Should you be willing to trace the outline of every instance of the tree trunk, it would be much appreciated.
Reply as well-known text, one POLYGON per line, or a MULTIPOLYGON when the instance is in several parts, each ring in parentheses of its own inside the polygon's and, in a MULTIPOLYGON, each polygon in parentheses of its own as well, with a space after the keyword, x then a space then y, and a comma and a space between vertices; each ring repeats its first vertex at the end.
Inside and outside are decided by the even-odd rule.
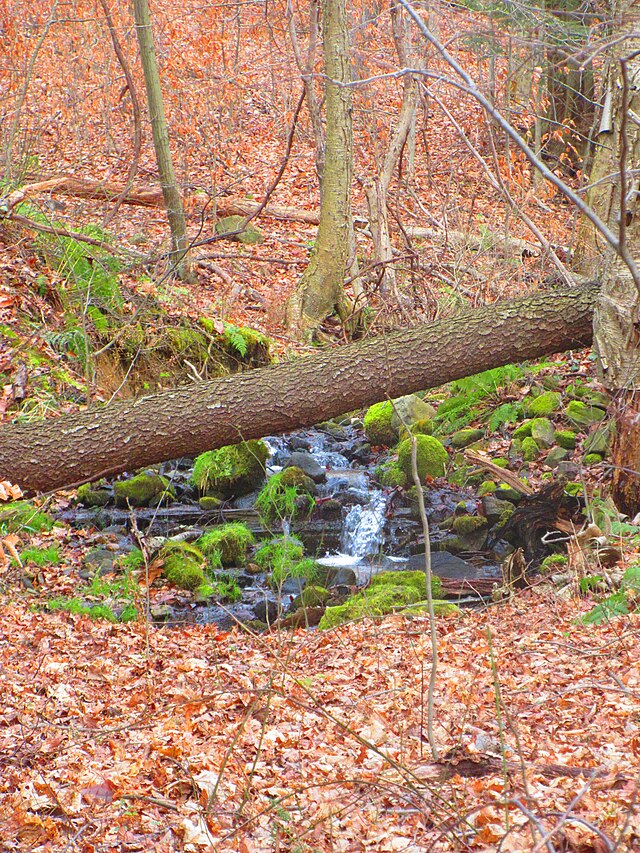
POLYGON ((7 425, 0 428, 0 480, 8 480, 30 492, 52 489, 201 452, 248 439, 304 427, 375 402, 436 386, 490 368, 590 344, 592 333, 592 313, 598 286, 594 284, 585 287, 540 294, 463 313, 456 317, 405 329, 383 337, 336 348, 270 367, 130 401, 119 401, 99 409, 63 416, 49 421, 7 425))
POLYGON ((161 85, 148 4, 147 0, 133 0, 135 24, 145 81, 154 146, 164 201, 170 228, 172 247, 170 258, 179 277, 188 280, 192 275, 186 258, 187 244, 186 224, 182 201, 176 182, 169 142, 169 137, 162 96, 161 85))
MULTIPOLYGON (((627 266, 615 252, 598 244, 602 241, 589 225, 582 229, 586 250, 582 265, 587 275, 598 273, 603 284, 594 319, 594 348, 599 357, 598 364, 601 380, 614 396, 614 415, 617 427, 611 457, 613 467, 612 496, 617 508, 633 517, 640 509, 640 399, 636 389, 640 388, 640 293, 627 266)), ((590 178, 589 203, 636 259, 640 256, 640 177, 630 171, 640 159, 640 131, 636 118, 640 111, 640 92, 636 84, 640 74, 640 39, 619 37, 634 32, 640 12, 640 0, 626 0, 619 8, 616 34, 608 67, 605 104, 590 178)))
POLYGON ((341 305, 344 276, 349 250, 349 227, 353 149, 351 106, 351 91, 339 84, 350 82, 349 44, 345 0, 323 0, 323 48, 326 79, 326 136, 323 177, 321 184, 321 208, 319 229, 313 254, 300 282, 287 307, 287 328, 299 338, 308 337, 333 310, 341 305))

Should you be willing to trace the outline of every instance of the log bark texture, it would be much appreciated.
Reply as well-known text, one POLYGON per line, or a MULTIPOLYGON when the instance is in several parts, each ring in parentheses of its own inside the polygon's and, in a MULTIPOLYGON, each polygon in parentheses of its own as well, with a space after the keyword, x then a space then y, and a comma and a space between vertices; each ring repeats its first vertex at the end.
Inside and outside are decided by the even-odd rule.
POLYGON ((188 456, 236 442, 300 428, 382 400, 425 389, 498 366, 588 345, 592 339, 592 319, 598 284, 585 287, 549 292, 464 312, 459 315, 395 332, 386 336, 324 351, 274 366, 128 401, 116 401, 104 407, 28 424, 12 424, 0 427, 0 480, 8 480, 30 493, 53 489, 179 457, 188 456))

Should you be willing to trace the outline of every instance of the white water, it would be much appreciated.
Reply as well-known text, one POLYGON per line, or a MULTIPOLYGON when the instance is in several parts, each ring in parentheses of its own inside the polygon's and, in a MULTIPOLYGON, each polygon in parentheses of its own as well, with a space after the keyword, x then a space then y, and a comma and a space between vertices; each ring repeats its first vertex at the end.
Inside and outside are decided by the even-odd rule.
POLYGON ((360 558, 377 554, 382 544, 385 520, 386 498, 380 490, 372 490, 369 494, 369 502, 365 505, 357 504, 351 507, 344 520, 342 526, 340 546, 344 554, 360 558))

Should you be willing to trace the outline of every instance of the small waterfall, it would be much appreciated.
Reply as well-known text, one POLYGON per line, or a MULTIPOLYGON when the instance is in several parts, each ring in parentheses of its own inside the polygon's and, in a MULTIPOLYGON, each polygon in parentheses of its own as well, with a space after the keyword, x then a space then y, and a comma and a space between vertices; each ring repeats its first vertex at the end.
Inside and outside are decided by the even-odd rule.
POLYGON ((386 505, 386 498, 380 490, 372 490, 368 504, 364 505, 357 504, 351 507, 344 520, 341 535, 341 549, 344 554, 361 558, 377 554, 383 542, 386 505))

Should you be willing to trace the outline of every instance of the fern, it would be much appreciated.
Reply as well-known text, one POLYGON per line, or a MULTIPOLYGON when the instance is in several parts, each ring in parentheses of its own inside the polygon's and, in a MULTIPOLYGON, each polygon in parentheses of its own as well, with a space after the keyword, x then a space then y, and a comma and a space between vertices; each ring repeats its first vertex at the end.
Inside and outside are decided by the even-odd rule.
POLYGON ((224 336, 227 343, 235 349, 243 358, 247 355, 248 349, 248 344, 240 329, 239 329, 231 324, 224 322, 225 329, 224 336))
POLYGON ((522 406, 518 403, 505 403, 494 410, 490 416, 488 422, 488 427, 491 432, 497 431, 501 426, 514 424, 518 420, 522 413, 522 406))

